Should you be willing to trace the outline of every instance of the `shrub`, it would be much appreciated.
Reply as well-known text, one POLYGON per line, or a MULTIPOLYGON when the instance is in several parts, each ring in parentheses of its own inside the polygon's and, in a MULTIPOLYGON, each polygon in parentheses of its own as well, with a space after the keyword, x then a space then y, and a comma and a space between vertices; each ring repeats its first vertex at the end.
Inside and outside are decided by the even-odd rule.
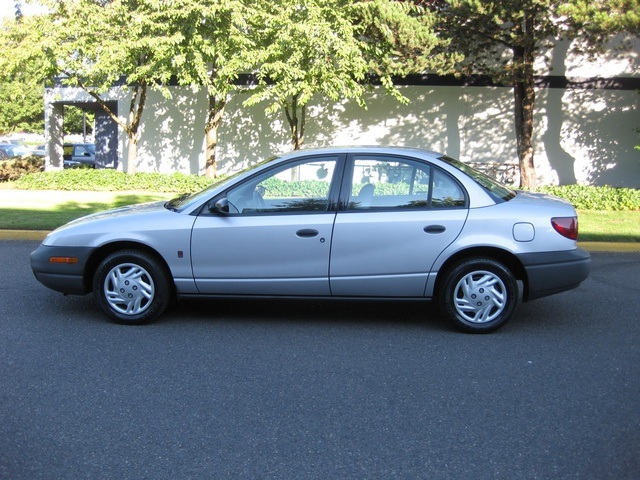
POLYGON ((25 175, 28 174, 42 171, 44 164, 44 158, 37 156, 30 156, 26 157, 20 157, 0 162, 0 182, 13 181, 20 178, 25 175))
MULTIPOLYGON (((197 192, 208 186, 214 181, 207 177, 177 173, 172 174, 148 173, 139 173, 132 175, 110 169, 73 169, 42 172, 43 157, 28 157, 26 158, 0 162, 0 181, 14 181, 16 188, 28 190, 77 190, 100 191, 145 191, 175 193, 197 192)), ((618 211, 625 210, 640 210, 640 190, 628 188, 616 188, 608 186, 599 187, 580 185, 566 185, 564 186, 541 186, 537 191, 568 199, 577 209, 586 210, 618 211)), ((294 186, 300 190, 310 197, 326 195, 326 182, 304 181, 294 186)), ((278 182, 273 178, 268 186, 273 194, 287 195, 293 187, 290 182, 278 182)), ((385 186, 379 184, 377 188, 386 188, 384 194, 404 194, 405 184, 390 184, 385 186)))
POLYGON ((537 191, 564 198, 572 203, 576 209, 589 210, 615 211, 628 210, 640 210, 640 190, 628 188, 616 188, 608 186, 603 186, 599 187, 580 185, 567 185, 563 186, 547 186, 539 187, 537 191))
POLYGON ((176 173, 170 175, 155 173, 137 173, 133 175, 110 169, 86 169, 80 168, 57 171, 48 171, 24 176, 15 182, 15 186, 20 189, 31 190, 66 190, 111 191, 127 191, 138 190, 159 192, 178 193, 194 192, 204 189, 212 183, 212 178, 176 173))

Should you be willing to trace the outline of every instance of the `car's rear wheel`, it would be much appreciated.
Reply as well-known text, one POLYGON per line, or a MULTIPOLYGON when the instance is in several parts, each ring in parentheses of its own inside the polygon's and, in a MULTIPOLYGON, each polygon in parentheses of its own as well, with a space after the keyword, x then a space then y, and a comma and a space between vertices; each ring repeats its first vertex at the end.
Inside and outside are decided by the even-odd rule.
POLYGON ((470 258, 455 265, 447 272, 439 292, 439 300, 442 314, 458 328, 464 331, 474 333, 488 333, 501 327, 510 319, 518 303, 518 287, 516 279, 510 270, 503 264, 496 260, 488 258, 470 258))
POLYGON ((147 323, 157 319, 166 309, 170 302, 172 291, 168 273, 162 264, 152 256, 140 251, 128 250, 113 253, 105 258, 100 264, 95 273, 93 288, 95 298, 98 304, 107 315, 117 323, 135 325, 147 323))

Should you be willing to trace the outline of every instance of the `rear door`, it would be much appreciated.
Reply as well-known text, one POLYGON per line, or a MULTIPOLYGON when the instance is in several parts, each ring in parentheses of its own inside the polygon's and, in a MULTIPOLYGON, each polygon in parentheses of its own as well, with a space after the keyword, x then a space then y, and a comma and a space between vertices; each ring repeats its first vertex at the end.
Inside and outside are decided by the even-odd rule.
POLYGON ((422 297, 431 268, 437 257, 461 232, 468 213, 466 193, 460 184, 448 174, 425 162, 400 157, 358 154, 350 157, 341 196, 349 199, 336 217, 331 255, 330 280, 332 294, 338 296, 422 297))

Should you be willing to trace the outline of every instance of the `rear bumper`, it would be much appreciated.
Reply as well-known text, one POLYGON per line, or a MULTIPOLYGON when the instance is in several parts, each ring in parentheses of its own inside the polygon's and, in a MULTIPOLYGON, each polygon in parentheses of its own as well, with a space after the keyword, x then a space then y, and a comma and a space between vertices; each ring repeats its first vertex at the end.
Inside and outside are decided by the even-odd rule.
POLYGON ((86 284, 84 280, 84 275, 85 267, 93 248, 81 247, 55 247, 40 245, 30 256, 31 267, 37 280, 50 289, 66 294, 86 294, 90 289, 86 284), (77 263, 51 263, 51 257, 73 257, 78 259, 77 263))
POLYGON ((527 280, 524 293, 524 300, 528 301, 569 290, 577 287, 589 276, 591 259, 589 253, 581 249, 577 249, 569 251, 522 254, 518 256, 523 265, 527 275, 527 280))

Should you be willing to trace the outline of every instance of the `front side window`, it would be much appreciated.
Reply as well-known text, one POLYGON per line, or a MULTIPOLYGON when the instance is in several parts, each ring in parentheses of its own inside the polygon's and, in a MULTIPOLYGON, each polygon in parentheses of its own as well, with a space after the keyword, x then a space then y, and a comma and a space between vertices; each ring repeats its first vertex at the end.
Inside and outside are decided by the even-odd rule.
POLYGON ((249 180, 227 192, 227 199, 230 205, 231 212, 245 215, 271 213, 310 212, 323 212, 328 210, 330 202, 330 194, 331 184, 337 161, 337 157, 317 157, 307 159, 272 170, 249 180))
POLYGON ((445 208, 465 207, 466 201, 462 188, 451 177, 429 165, 409 160, 392 158, 356 156, 354 159, 351 189, 348 206, 348 210, 445 208))

